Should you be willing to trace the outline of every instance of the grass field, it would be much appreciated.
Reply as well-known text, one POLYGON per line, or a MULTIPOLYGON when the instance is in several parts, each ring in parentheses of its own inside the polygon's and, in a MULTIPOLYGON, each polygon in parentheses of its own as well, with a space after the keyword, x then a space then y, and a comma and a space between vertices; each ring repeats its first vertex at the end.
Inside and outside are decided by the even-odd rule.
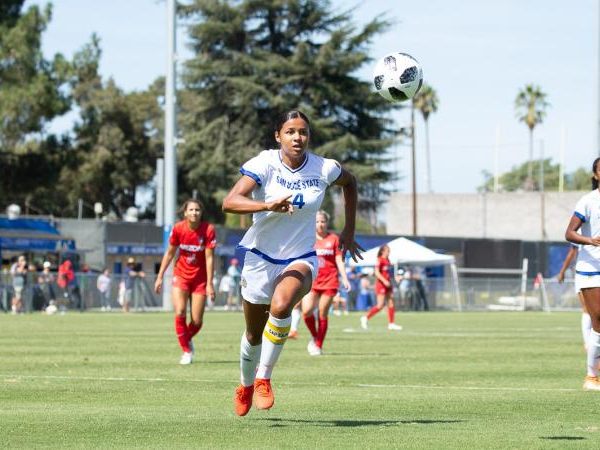
POLYGON ((174 337, 171 315, 160 313, 132 314, 70 313, 64 316, 24 315, 0 315, 0 447, 13 448, 290 448, 557 448, 600 448, 600 394, 581 391, 585 363, 577 313, 420 313, 398 314, 405 331, 387 332, 384 312, 372 320, 369 332, 359 331, 357 315, 332 317, 324 356, 311 358, 306 352, 307 330, 301 327, 301 340, 288 342, 274 373, 275 407, 269 411, 252 411, 243 419, 233 415, 232 395, 239 378, 238 355, 243 319, 239 313, 207 312, 205 325, 196 344, 197 358, 192 366, 178 366, 180 353, 174 337))

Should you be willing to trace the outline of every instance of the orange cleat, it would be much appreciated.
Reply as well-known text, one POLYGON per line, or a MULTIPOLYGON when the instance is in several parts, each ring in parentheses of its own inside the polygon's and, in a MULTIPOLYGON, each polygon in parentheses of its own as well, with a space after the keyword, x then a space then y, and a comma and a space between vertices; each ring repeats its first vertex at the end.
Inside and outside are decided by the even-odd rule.
POLYGON ((289 332, 288 337, 290 339, 297 339, 298 337, 298 332, 295 330, 293 330, 289 332))
POLYGON ((254 385, 248 386, 239 385, 236 389, 234 399, 235 413, 239 416, 244 416, 248 413, 251 408, 254 389, 254 385))
POLYGON ((274 402, 274 396, 270 381, 270 379, 256 379, 254 383, 254 389, 255 393, 254 402, 257 409, 269 409, 273 406, 274 402))

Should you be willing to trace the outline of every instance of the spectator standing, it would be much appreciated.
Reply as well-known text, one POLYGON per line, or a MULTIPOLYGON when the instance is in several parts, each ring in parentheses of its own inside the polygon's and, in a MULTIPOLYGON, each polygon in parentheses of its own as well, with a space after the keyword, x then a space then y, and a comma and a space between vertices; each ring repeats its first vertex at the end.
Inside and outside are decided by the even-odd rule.
POLYGON ((13 315, 23 311, 23 290, 24 292, 28 272, 26 259, 24 255, 20 255, 11 268, 10 272, 12 277, 12 285, 14 293, 11 304, 11 309, 13 315))
POLYGON ((110 299, 112 281, 110 276, 110 272, 108 268, 104 268, 103 272, 99 275, 97 279, 96 286, 98 290, 100 295, 101 305, 101 311, 111 311, 111 297, 110 299))
POLYGON ((229 287, 228 285, 227 304, 227 309, 239 309, 240 285, 241 276, 241 272, 239 268, 239 262, 237 258, 232 258, 229 266, 227 272, 228 278, 229 287))
POLYGON ((56 299, 56 291, 54 286, 55 282, 55 277, 51 270, 51 263, 48 261, 43 261, 43 269, 38 278, 38 284, 42 293, 44 298, 44 302, 43 309, 44 309, 49 305, 54 303, 56 299))
POLYGON ((137 270, 135 258, 130 256, 127 261, 127 265, 125 271, 125 277, 124 281, 125 285, 125 293, 122 306, 123 308, 123 312, 129 312, 131 303, 134 299, 135 289, 136 285, 136 281, 141 278, 145 277, 145 273, 141 270, 137 270))
POLYGON ((64 298, 76 308, 81 308, 81 302, 79 290, 72 262, 67 258, 59 267, 57 281, 58 286, 64 290, 63 293, 64 298))

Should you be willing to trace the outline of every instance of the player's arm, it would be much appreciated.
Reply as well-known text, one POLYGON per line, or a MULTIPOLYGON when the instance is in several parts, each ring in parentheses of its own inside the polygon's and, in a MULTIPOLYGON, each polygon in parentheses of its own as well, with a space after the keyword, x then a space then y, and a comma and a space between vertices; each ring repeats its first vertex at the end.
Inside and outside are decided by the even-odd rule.
POLYGON ((565 280, 564 279, 565 273, 567 269, 571 264, 572 260, 577 256, 578 251, 577 247, 573 246, 571 246, 567 254, 560 270, 557 276, 558 282, 561 283, 565 280))
POLYGON ((252 199, 249 197, 251 193, 257 186, 256 181, 247 175, 243 175, 235 184, 223 201, 222 210, 224 212, 239 214, 246 214, 265 211, 270 211, 282 213, 293 213, 293 207, 290 202, 291 194, 271 202, 263 202, 252 199))
POLYGON ((565 239, 570 242, 577 244, 587 245, 600 246, 600 236, 589 237, 583 236, 577 232, 581 226, 583 222, 581 218, 576 215, 573 215, 568 225, 567 229, 565 233, 565 239))
POLYGON ((215 296, 213 281, 214 267, 214 249, 210 248, 205 248, 206 269, 207 273, 206 292, 209 298, 214 300, 215 296))
POLYGON ((344 198, 345 208, 345 223, 342 231, 339 236, 341 252, 343 256, 348 251, 353 260, 357 262, 358 258, 362 259, 360 252, 365 250, 355 241, 355 225, 358 193, 357 192, 357 185, 356 178, 348 171, 342 167, 340 175, 333 184, 341 186, 344 198))
POLYGON ((349 281, 346 274, 345 265, 341 254, 336 254, 335 257, 335 262, 339 273, 342 279, 342 283, 345 289, 349 292, 351 288, 349 281))
POLYGON ((169 244, 167 249, 164 254, 162 259, 160 268, 156 278, 154 289, 156 293, 160 293, 162 286, 164 274, 175 255, 178 247, 169 244))

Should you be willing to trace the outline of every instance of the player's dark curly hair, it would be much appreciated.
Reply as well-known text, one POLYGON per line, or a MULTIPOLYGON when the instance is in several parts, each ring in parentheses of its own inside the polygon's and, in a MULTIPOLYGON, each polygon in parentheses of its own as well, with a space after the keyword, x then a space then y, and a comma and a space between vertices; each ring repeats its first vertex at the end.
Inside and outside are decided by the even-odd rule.
POLYGON ((192 198, 190 198, 184 202, 179 211, 180 215, 182 215, 183 216, 187 208, 190 203, 194 203, 198 205, 202 213, 206 210, 205 209, 204 205, 201 200, 192 198))
POLYGON ((592 183, 592 190, 598 189, 599 185, 599 180, 596 179, 595 176, 598 164, 600 163, 600 157, 594 160, 592 167, 592 173, 594 174, 591 179, 592 183))
POLYGON ((308 118, 304 113, 299 110, 291 110, 287 112, 280 115, 275 123, 275 127, 274 131, 279 132, 286 121, 293 119, 300 118, 304 120, 310 128, 310 122, 308 118))

